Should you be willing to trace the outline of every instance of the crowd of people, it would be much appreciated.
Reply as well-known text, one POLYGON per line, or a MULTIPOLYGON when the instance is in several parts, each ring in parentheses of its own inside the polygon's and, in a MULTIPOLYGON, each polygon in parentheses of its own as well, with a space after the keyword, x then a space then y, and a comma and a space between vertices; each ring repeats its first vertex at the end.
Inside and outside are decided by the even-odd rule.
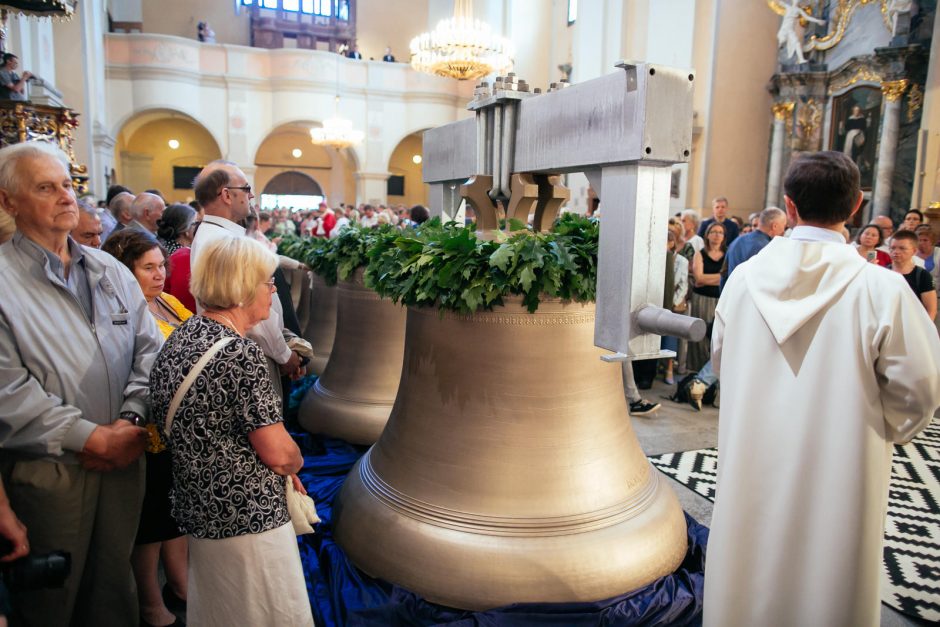
POLYGON ((383 204, 375 205, 364 203, 354 206, 341 203, 335 208, 331 208, 323 201, 317 208, 309 211, 298 211, 288 208, 276 208, 270 211, 257 211, 257 232, 271 239, 286 236, 336 238, 344 226, 354 224, 369 228, 384 225, 391 225, 401 228, 420 225, 430 217, 426 207, 419 205, 408 208, 403 205, 387 206, 383 204))
MULTIPOLYGON (((196 178, 192 204, 166 203, 159 190, 109 189, 103 209, 75 196, 66 156, 53 145, 34 142, 0 148, 0 287, 6 295, 0 302, 0 471, 6 490, 0 493, 0 534, 13 544, 8 560, 36 551, 68 550, 73 571, 63 589, 20 591, 13 613, 23 624, 180 625, 183 613, 196 625, 264 624, 311 625, 312 617, 285 495, 290 488, 305 492, 297 474, 304 460, 282 422, 286 382, 302 377, 312 350, 299 334, 283 269, 297 263, 275 254, 279 236, 334 238, 345 226, 414 225, 429 219, 425 207, 321 205, 313 211, 257 211, 248 177, 231 161, 210 162, 196 178)), ((666 363, 665 376, 691 371, 688 382, 702 393, 717 386, 722 355, 711 353, 712 346, 733 346, 738 332, 756 333, 753 321, 734 313, 723 291, 773 309, 771 329, 777 341, 801 330, 809 314, 835 302, 852 277, 820 274, 819 253, 780 267, 755 262, 791 250, 774 242, 791 241, 801 255, 821 242, 847 244, 841 217, 819 209, 816 197, 798 195, 790 178, 786 210, 770 207, 741 221, 729 215, 729 200, 716 197, 708 220, 688 209, 669 221, 665 308, 705 319, 711 336, 698 343, 663 337, 663 347, 678 353, 666 363), (812 291, 785 292, 802 275, 818 275, 812 291), (791 312, 787 299, 805 301, 815 294, 828 301, 791 312), (744 274, 753 293, 742 297, 744 274)), ((936 318, 940 251, 921 211, 911 210, 898 227, 885 215, 856 231, 854 247, 822 247, 833 263, 888 291, 893 309, 884 313, 915 327, 936 318)), ((623 379, 632 414, 647 415, 659 406, 640 398, 628 361, 623 379)), ((901 350, 904 338, 884 337, 882 349, 901 350)), ((721 566, 728 584, 734 575, 729 561, 721 566)))
MULTIPOLYGON (((720 383, 710 361, 712 327, 720 295, 729 277, 738 265, 756 255, 776 237, 790 237, 793 224, 784 210, 774 207, 749 215, 746 223, 735 216, 728 215, 728 200, 724 196, 713 199, 711 218, 700 220, 697 211, 687 210, 670 219, 668 248, 673 274, 666 287, 667 293, 672 294, 671 311, 698 317, 706 321, 708 332, 702 341, 688 342, 664 337, 663 348, 676 351, 676 360, 666 360, 662 369, 665 382, 671 385, 676 383, 673 373, 689 376, 679 382, 674 400, 689 402, 699 410, 703 401, 717 406, 720 402, 720 383)), ((901 275, 921 303, 929 318, 940 328, 937 312, 938 294, 940 290, 940 248, 930 225, 926 224, 923 212, 913 209, 906 213, 900 225, 896 225, 889 216, 879 215, 870 223, 857 229, 853 238, 848 228, 842 227, 842 241, 853 246, 866 261, 901 275)))

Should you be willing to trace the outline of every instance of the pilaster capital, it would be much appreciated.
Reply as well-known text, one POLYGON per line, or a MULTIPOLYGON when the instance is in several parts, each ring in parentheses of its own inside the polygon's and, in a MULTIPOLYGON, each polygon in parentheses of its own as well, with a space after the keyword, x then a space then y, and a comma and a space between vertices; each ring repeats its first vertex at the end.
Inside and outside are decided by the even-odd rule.
POLYGON ((784 121, 788 119, 792 114, 795 104, 796 103, 792 102, 784 102, 774 103, 771 108, 775 120, 784 121))
POLYGON ((908 86, 909 83, 907 79, 900 79, 898 80, 886 81, 881 83, 881 89, 885 97, 888 102, 897 102, 903 95, 908 86))

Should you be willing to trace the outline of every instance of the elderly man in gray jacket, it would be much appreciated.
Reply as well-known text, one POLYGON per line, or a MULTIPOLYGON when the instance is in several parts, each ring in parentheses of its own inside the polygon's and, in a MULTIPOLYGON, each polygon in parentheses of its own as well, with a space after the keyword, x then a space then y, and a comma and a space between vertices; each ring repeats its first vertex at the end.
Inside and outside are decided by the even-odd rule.
POLYGON ((79 218, 66 155, 53 145, 33 142, 0 149, 0 204, 16 221, 17 233, 0 248, 0 421, 0 466, 13 508, 27 527, 30 545, 35 553, 64 548, 72 554, 72 571, 64 589, 17 592, 14 611, 17 623, 41 625, 137 625, 138 619, 136 592, 129 561, 140 513, 144 468, 141 459, 147 432, 136 424, 148 417, 150 368, 160 345, 160 335, 133 274, 109 255, 78 244, 68 236, 79 218))

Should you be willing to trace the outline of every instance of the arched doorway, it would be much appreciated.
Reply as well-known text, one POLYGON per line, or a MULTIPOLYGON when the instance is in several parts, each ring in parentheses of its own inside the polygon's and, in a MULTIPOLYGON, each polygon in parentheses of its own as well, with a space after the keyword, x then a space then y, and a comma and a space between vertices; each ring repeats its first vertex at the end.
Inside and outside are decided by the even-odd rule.
MULTIPOLYGON (((258 190, 267 190, 267 184, 283 173, 303 174, 319 188, 319 195, 335 208, 342 202, 354 202, 356 186, 355 175, 356 167, 355 158, 346 151, 311 144, 310 129, 319 123, 298 121, 278 126, 266 136, 257 149, 255 160, 254 185, 258 190)), ((301 185, 301 180, 295 178, 296 183, 301 185)))
POLYGON ((266 183, 260 195, 259 205, 262 210, 268 210, 285 208, 295 210, 309 210, 317 207, 324 198, 322 189, 315 179, 304 173, 296 171, 285 171, 276 175, 266 183))
POLYGON ((402 139, 393 151, 389 161, 388 168, 390 175, 388 186, 388 204, 400 204, 408 207, 418 204, 427 206, 429 195, 429 186, 423 182, 422 175, 423 145, 422 132, 415 132, 402 139))
POLYGON ((152 110, 140 114, 127 121, 118 133, 115 145, 115 174, 111 182, 124 185, 136 193, 149 189, 158 189, 168 202, 186 202, 193 199, 192 180, 201 168, 211 161, 221 158, 221 152, 217 143, 207 129, 194 119, 184 114, 170 110, 152 110))

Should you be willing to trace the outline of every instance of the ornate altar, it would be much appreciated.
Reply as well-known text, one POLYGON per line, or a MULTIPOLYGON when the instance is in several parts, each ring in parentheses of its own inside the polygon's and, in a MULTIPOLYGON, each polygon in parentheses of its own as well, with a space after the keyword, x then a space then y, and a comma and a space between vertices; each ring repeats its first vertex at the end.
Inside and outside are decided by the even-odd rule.
POLYGON ((859 167, 865 200, 853 223, 861 227, 876 215, 889 215, 898 223, 907 209, 920 203, 914 195, 918 137, 934 15, 936 4, 912 0, 767 0, 769 7, 781 15, 779 66, 768 87, 774 98, 770 114, 772 129, 765 205, 783 207, 783 176, 791 159, 804 151, 837 150, 849 155, 859 167))
POLYGON ((16 101, 0 101, 0 147, 28 141, 44 141, 56 144, 66 153, 71 164, 71 172, 77 193, 85 193, 88 189, 88 179, 87 166, 78 163, 73 150, 73 131, 78 125, 78 114, 70 109, 16 101))

